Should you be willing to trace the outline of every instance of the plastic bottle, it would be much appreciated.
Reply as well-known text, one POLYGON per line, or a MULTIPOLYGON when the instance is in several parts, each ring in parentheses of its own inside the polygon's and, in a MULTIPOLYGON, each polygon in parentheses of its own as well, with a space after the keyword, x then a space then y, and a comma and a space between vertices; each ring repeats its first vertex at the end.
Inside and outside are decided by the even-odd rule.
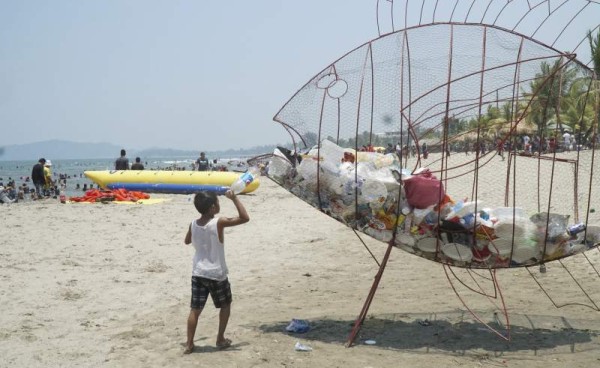
POLYGON ((360 188, 359 203, 369 203, 373 209, 379 209, 384 203, 388 193, 386 188, 384 184, 376 180, 370 179, 365 179, 360 188))
POLYGON ((330 141, 326 139, 321 142, 319 152, 319 156, 321 160, 325 160, 336 164, 341 162, 344 157, 345 149, 330 141))
POLYGON ((303 186, 316 186, 317 180, 317 167, 318 163, 314 155, 303 159, 301 163, 297 167, 297 172, 304 180, 303 186))
POLYGON ((240 176, 229 188, 236 194, 240 193, 249 185, 254 181, 254 178, 258 176, 259 170, 255 167, 250 167, 247 171, 240 176))
POLYGON ((567 232, 571 237, 575 237, 577 234, 586 230, 586 225, 583 223, 578 223, 567 228, 567 232))
POLYGON ((271 159, 268 166, 269 170, 269 176, 277 180, 281 180, 286 177, 291 170, 292 169, 292 165, 288 159, 279 155, 283 155, 277 148, 274 155, 271 159), (279 152, 279 154, 276 153, 279 152))
POLYGON ((63 189, 61 189, 59 193, 59 197, 60 203, 65 204, 66 202, 66 197, 63 189))
POLYGON ((298 340, 295 345, 294 347, 296 351, 298 351, 309 352, 313 350, 312 347, 308 346, 309 345, 301 344, 298 340))

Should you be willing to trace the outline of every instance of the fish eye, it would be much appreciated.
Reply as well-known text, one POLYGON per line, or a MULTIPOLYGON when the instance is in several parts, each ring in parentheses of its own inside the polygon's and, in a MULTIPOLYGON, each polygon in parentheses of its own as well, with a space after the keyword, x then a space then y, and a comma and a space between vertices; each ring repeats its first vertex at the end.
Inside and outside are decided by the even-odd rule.
POLYGON ((344 96, 346 93, 348 89, 348 84, 342 79, 338 79, 334 81, 333 81, 327 89, 327 93, 331 98, 338 99, 344 96))

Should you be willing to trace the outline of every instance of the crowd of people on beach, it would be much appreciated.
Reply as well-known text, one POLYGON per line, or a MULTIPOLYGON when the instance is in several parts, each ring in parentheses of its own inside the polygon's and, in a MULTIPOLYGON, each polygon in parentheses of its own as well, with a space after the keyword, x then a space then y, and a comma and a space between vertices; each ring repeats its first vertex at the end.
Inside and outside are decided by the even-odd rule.
MULTIPOLYGON (((578 139, 576 135, 566 130, 562 135, 557 134, 547 137, 541 137, 537 135, 531 137, 527 134, 522 134, 514 139, 509 139, 480 137, 477 141, 469 140, 450 142, 446 143, 445 150, 446 156, 450 156, 451 152, 458 153, 483 155, 494 150, 504 159, 504 152, 510 152, 527 155, 548 154, 586 150, 592 148, 593 144, 593 139, 589 139, 582 143, 582 139, 578 139)), ((415 157, 420 153, 423 159, 427 159, 430 152, 439 152, 443 149, 441 144, 436 144, 431 147, 428 146, 427 141, 431 143, 435 140, 426 140, 421 143, 419 152, 416 145, 402 145, 399 141, 394 147, 391 142, 385 147, 373 147, 369 145, 362 146, 360 151, 386 153, 386 154, 395 152, 402 157, 415 157)), ((600 137, 596 137, 597 143, 600 143, 600 137)))
MULTIPOLYGON (((0 204, 9 204, 19 202, 51 198, 56 199, 67 189, 67 179, 83 178, 83 173, 73 176, 66 173, 58 173, 52 171, 52 161, 41 157, 33 167, 30 175, 17 178, 9 177, 5 184, 4 179, 0 177, 0 204), (21 183, 16 183, 18 178, 21 183)), ((94 184, 83 184, 82 187, 78 182, 74 189, 86 191, 93 188, 94 184)))
MULTIPOLYGON (((546 138, 535 135, 531 139, 527 134, 523 134, 514 140, 490 139, 483 138, 475 142, 452 142, 447 144, 445 154, 450 157, 450 152, 481 155, 494 150, 504 160, 505 151, 527 155, 548 154, 563 152, 579 151, 590 148, 592 144, 589 140, 582 145, 575 135, 566 130, 560 137, 556 134, 546 138)), ((57 198, 62 190, 66 189, 67 179, 71 179, 71 175, 52 173, 52 161, 41 157, 33 167, 31 176, 20 177, 22 183, 17 184, 13 178, 9 177, 5 185, 0 177, 0 203, 11 203, 27 200, 35 200, 47 198, 57 198)), ((216 159, 210 161, 205 152, 200 152, 199 157, 190 164, 179 165, 175 163, 169 166, 152 168, 154 170, 191 171, 246 171, 247 163, 243 161, 234 162, 233 160, 225 164, 216 159)), ((384 147, 375 147, 371 144, 363 145, 359 150, 364 152, 395 153, 403 157, 415 157, 420 154, 423 159, 427 159, 430 152, 439 152, 441 148, 436 145, 430 147, 425 140, 418 147, 414 144, 389 143, 384 147)), ((119 157, 114 161, 114 170, 145 170, 148 166, 148 162, 142 163, 141 157, 136 157, 134 163, 130 164, 125 149, 122 149, 119 157)), ((78 182, 74 190, 86 191, 95 187, 93 183, 80 185, 78 182)), ((79 178, 83 178, 83 173, 79 173, 79 178)))
MULTIPOLYGON (((19 177, 21 183, 17 184, 15 179, 9 177, 5 185, 3 178, 0 178, 0 203, 13 203, 26 200, 35 200, 47 198, 57 198, 62 190, 66 189, 67 184, 67 180, 73 177, 65 173, 58 173, 52 172, 52 161, 41 157, 36 164, 32 167, 31 175, 19 177)), ((217 159, 210 161, 203 151, 197 160, 192 162, 191 167, 174 164, 164 167, 158 166, 152 170, 169 170, 173 171, 177 170, 210 171, 228 171, 227 165, 219 164, 217 159)), ((120 157, 115 160, 114 167, 115 170, 145 170, 149 163, 142 163, 141 157, 136 157, 134 162, 131 165, 126 155, 126 150, 122 149, 120 153, 120 157)), ((86 191, 94 188, 94 183, 85 184, 76 183, 74 190, 79 190, 86 191)), ((83 179, 83 173, 79 173, 78 177, 83 179)), ((99 185, 95 186, 99 189, 99 185)))
POLYGON ((52 161, 41 158, 33 167, 31 176, 21 177, 24 182, 18 186, 13 178, 9 177, 6 186, 0 181, 0 202, 8 204, 29 199, 34 199, 43 198, 56 195, 56 182, 53 180, 51 171, 52 161), (29 183, 33 184, 33 188, 29 188, 29 183))
MULTIPOLYGON (((20 182, 19 184, 15 178, 9 177, 6 183, 0 176, 0 204, 4 203, 9 204, 21 201, 37 200, 49 198, 57 199, 62 191, 66 190, 67 186, 67 180, 73 177, 65 173, 57 173, 52 171, 52 161, 41 157, 33 167, 30 175, 17 178, 20 182)), ((154 170, 168 170, 217 171, 229 171, 231 165, 237 166, 240 171, 244 171, 246 167, 244 162, 234 163, 228 162, 228 165, 219 162, 217 159, 209 160, 203 151, 197 159, 188 166, 174 164, 164 167, 157 166, 154 170)), ((126 150, 122 149, 119 157, 115 160, 114 167, 115 170, 145 170, 148 166, 148 162, 142 163, 141 157, 136 157, 134 162, 131 165, 126 155, 126 150)), ((86 191, 95 188, 100 189, 99 185, 95 185, 92 183, 76 183, 73 189, 77 190, 86 191)), ((83 173, 78 173, 77 178, 84 178, 83 173)))
POLYGON ((428 159, 429 152, 440 152, 443 148, 447 157, 454 153, 464 153, 465 155, 476 154, 481 155, 494 150, 504 159, 504 152, 510 152, 534 155, 537 154, 547 154, 564 152, 579 151, 592 148, 592 140, 588 140, 583 144, 580 143, 581 139, 577 139, 576 135, 564 130, 561 136, 557 134, 544 138, 536 135, 532 138, 527 134, 522 134, 514 139, 490 138, 482 136, 477 140, 468 139, 461 141, 448 142, 444 147, 434 139, 424 140, 417 145, 413 144, 389 143, 384 147, 377 147, 370 144, 362 145, 358 150, 362 152, 376 152, 384 154, 395 153, 402 157, 415 157, 420 154, 423 159, 428 159), (428 143, 434 146, 429 147, 428 143))

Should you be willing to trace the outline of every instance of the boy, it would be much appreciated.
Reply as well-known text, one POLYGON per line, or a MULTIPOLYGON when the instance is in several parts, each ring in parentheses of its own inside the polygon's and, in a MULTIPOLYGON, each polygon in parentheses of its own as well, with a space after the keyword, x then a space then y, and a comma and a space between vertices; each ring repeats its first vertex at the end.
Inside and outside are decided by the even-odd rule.
POLYGON ((225 260, 224 251, 224 228, 243 224, 249 221, 249 217, 243 205, 232 191, 228 190, 224 195, 232 201, 238 212, 238 217, 214 217, 220 210, 218 198, 214 192, 198 192, 194 198, 194 206, 202 216, 190 224, 184 243, 188 244, 192 243, 196 251, 193 260, 191 308, 187 323, 187 342, 184 354, 192 354, 194 347, 194 337, 198 319, 210 294, 216 308, 220 309, 218 333, 216 343, 217 349, 225 349, 231 346, 231 340, 225 338, 224 334, 229 318, 232 298, 230 286, 227 276, 228 271, 225 260))

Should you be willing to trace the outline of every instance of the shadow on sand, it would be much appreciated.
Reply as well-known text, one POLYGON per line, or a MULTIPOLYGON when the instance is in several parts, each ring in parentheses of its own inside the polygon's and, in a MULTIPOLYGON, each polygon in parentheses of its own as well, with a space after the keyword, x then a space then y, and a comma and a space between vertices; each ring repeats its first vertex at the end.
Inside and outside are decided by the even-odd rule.
MULTIPOLYGON (((544 355, 557 353, 580 352, 600 348, 600 320, 568 320, 562 317, 552 316, 511 315, 510 341, 505 340, 489 330, 483 325, 461 312, 450 312, 433 314, 396 314, 367 318, 354 345, 363 344, 366 339, 376 340, 376 347, 426 353, 433 349, 436 353, 447 352, 453 355, 488 354, 498 356, 511 352, 525 352, 529 355, 544 355)), ((303 334, 288 333, 285 329, 289 321, 261 325, 257 328, 266 333, 279 333, 293 335, 308 341, 318 341, 326 343, 344 344, 354 324, 354 320, 339 320, 324 318, 310 320, 311 331, 303 334)), ((505 332, 499 322, 490 322, 491 326, 505 332)))

